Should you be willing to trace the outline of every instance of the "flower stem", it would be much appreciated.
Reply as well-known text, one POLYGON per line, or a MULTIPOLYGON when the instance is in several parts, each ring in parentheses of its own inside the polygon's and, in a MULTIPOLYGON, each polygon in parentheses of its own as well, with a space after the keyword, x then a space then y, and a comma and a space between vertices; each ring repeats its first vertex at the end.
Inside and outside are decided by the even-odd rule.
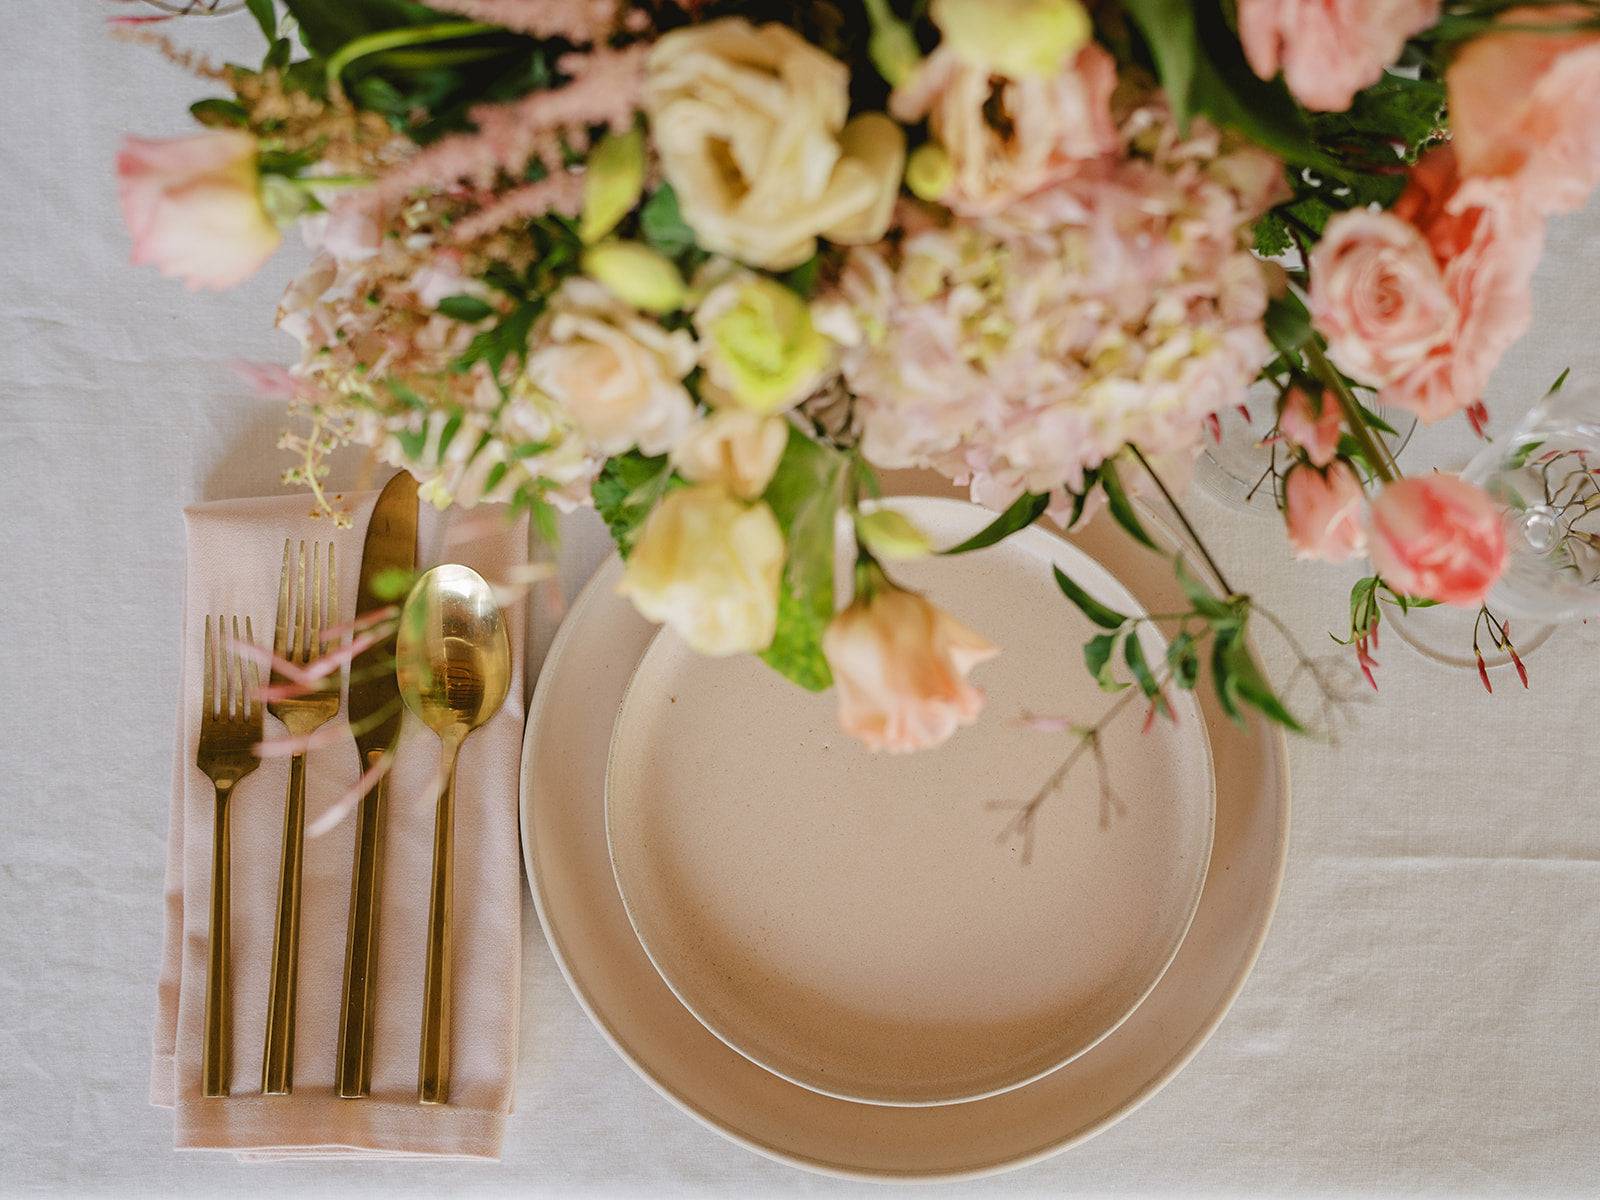
POLYGON ((1328 360, 1318 340, 1314 337, 1305 344, 1306 360, 1314 374, 1333 392, 1340 406, 1345 422, 1375 474, 1385 482, 1393 482, 1401 476, 1399 468, 1382 439, 1374 435, 1366 420, 1360 405, 1343 378, 1328 360))
POLYGON ((456 21, 384 30, 354 39, 343 46, 326 62, 326 74, 330 91, 337 91, 344 73, 351 63, 368 55, 401 47, 469 37, 495 32, 498 27, 481 23, 456 21))
POLYGON ((1175 498, 1137 446, 1130 443, 1129 450, 1151 478, 1171 509, 1176 515, 1189 539, 1202 557, 1220 586, 1230 597, 1237 595, 1184 511, 1175 498))

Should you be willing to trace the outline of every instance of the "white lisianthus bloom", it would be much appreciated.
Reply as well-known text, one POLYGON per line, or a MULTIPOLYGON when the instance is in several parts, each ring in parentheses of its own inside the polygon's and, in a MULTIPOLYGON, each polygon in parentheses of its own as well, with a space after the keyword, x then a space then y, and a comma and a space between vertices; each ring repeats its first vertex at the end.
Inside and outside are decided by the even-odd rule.
POLYGON ((682 439, 672 452, 672 463, 690 482, 719 484, 742 499, 754 499, 762 494, 773 477, 788 441, 789 425, 782 417, 761 415, 742 408, 726 408, 711 413, 682 439))
POLYGON ((682 214, 704 248, 765 269, 782 270, 798 265, 815 253, 817 236, 857 245, 876 241, 886 232, 903 171, 906 144, 901 129, 881 113, 862 114, 848 121, 849 69, 779 23, 756 26, 743 18, 729 17, 669 32, 655 44, 648 61, 644 103, 663 172, 678 195, 682 214))
POLYGON ((648 455, 670 450, 693 423, 695 405, 683 381, 696 364, 695 340, 684 330, 670 331, 623 303, 606 288, 587 278, 570 278, 562 286, 534 338, 526 369, 529 381, 560 404, 578 430, 595 450, 608 456, 636 447, 648 455))
POLYGON ((650 514, 633 549, 618 589, 649 619, 666 624, 697 652, 718 656, 763 650, 771 643, 776 629, 779 590, 785 551, 783 534, 771 510, 763 503, 746 504, 718 485, 704 484, 672 490, 650 514))

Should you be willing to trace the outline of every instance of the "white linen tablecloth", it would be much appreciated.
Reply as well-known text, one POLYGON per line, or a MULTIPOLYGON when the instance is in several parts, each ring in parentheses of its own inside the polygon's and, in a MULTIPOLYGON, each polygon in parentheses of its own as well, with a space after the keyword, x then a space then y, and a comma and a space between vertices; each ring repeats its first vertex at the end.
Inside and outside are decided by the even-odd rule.
MULTIPOLYGON (((145 1102, 159 932, 171 730, 178 685, 183 504, 272 492, 281 469, 278 404, 253 398, 227 365, 236 357, 287 361, 292 345, 269 327, 276 296, 302 257, 291 249, 236 292, 198 296, 126 263, 128 243, 117 215, 111 163, 121 131, 166 135, 189 129, 184 107, 204 92, 150 51, 109 40, 102 17, 131 7, 77 0, 5 0, 0 30, 0 629, 5 632, 0 754, 0 1191, 175 1195, 847 1195, 879 1190, 800 1173, 722 1141, 660 1098, 609 1050, 566 989, 528 912, 518 1100, 500 1166, 314 1163, 260 1167, 172 1151, 171 1115, 145 1102)), ((1139 1112, 1090 1143, 1045 1163, 942 1194, 1592 1193, 1600 1176, 1600 797, 1597 793, 1600 631, 1568 628, 1528 660, 1534 689, 1483 693, 1474 677, 1425 662, 1391 636, 1383 645, 1382 693, 1341 747, 1293 742, 1294 819, 1287 879, 1266 951, 1228 1019, 1190 1067, 1139 1112)), ((1554 223, 1537 287, 1536 328, 1503 362, 1489 397, 1500 429, 1568 364, 1576 382, 1600 385, 1600 206, 1554 223)), ((1240 517, 1197 495, 1190 508, 1226 566, 1313 643, 1339 625, 1355 570, 1293 564, 1273 522, 1240 517)), ((566 521, 561 578, 570 597, 608 548, 592 514, 566 521)), ((248 16, 168 27, 220 57, 257 55, 248 16)), ((1419 434, 1405 463, 1459 465, 1471 448, 1464 421, 1419 434)), ((532 645, 547 646, 554 620, 536 613, 532 645)))

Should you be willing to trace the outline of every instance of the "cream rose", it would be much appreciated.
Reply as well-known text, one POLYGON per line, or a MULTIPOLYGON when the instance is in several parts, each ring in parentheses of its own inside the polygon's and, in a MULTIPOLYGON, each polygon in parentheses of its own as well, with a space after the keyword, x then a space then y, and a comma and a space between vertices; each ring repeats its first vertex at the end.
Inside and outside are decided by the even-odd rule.
POLYGON ((629 556, 619 589, 646 618, 666 624, 694 649, 710 656, 760 651, 770 644, 775 633, 780 582, 785 553, 784 538, 776 519, 765 503, 746 504, 717 485, 696 485, 671 491, 649 516, 629 556))
POLYGON ((564 283, 533 340, 537 348, 529 354, 526 371, 530 382, 559 403, 591 446, 602 454, 617 454, 636 446, 648 455, 668 451, 693 423, 695 404, 682 381, 695 366, 696 350, 692 337, 684 330, 669 331, 620 302, 605 288, 590 279, 573 278, 564 283))
POLYGON ((649 56, 644 102, 664 174, 677 193, 683 216, 704 248, 768 269, 783 270, 800 264, 815 252, 817 236, 848 244, 876 242, 887 229, 904 166, 904 137, 898 126, 881 114, 862 114, 847 122, 849 70, 784 26, 729 17, 669 32, 658 41, 649 56))
POLYGON ((719 484, 739 498, 753 499, 761 495, 773 477, 788 441, 789 425, 782 417, 763 416, 742 408, 728 408, 713 412, 688 433, 672 451, 672 463, 690 482, 719 484))

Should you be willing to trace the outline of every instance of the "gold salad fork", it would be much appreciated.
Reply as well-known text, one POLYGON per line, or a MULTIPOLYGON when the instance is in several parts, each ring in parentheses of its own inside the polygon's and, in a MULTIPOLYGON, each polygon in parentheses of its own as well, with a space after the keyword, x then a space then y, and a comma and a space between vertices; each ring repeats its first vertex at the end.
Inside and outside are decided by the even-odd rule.
MULTIPOLYGON (((215 799, 209 945, 202 1056, 202 1091, 206 1097, 226 1096, 230 1091, 232 1034, 230 970, 230 798, 237 784, 260 764, 253 747, 261 741, 264 725, 263 709, 257 694, 260 685, 259 668, 232 647, 240 641, 239 617, 216 617, 215 634, 210 616, 205 621, 201 722, 197 758, 198 768, 214 783, 215 799)), ((249 617, 244 621, 244 640, 254 640, 249 617)))
MULTIPOLYGON (((305 754, 292 755, 286 803, 261 1086, 263 1094, 286 1095, 293 1091, 293 1064, 305 816, 305 754)), ((333 546, 314 543, 308 558, 305 540, 299 541, 297 554, 286 539, 278 596, 274 648, 276 658, 303 667, 334 648, 324 632, 333 626, 337 605, 337 583, 333 546)), ((294 737, 306 737, 336 715, 340 706, 338 672, 325 677, 313 691, 270 700, 267 709, 294 737)), ((287 686, 291 681, 275 663, 270 684, 287 686)))

